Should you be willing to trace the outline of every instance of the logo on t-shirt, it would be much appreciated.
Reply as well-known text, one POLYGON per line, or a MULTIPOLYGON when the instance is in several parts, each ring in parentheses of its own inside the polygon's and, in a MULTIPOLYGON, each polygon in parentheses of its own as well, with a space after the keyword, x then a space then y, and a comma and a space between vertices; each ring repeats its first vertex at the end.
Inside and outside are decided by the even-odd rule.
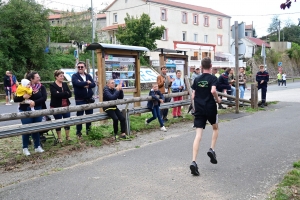
POLYGON ((205 87, 208 87, 208 81, 199 81, 198 83, 198 87, 203 87, 201 88, 205 87))

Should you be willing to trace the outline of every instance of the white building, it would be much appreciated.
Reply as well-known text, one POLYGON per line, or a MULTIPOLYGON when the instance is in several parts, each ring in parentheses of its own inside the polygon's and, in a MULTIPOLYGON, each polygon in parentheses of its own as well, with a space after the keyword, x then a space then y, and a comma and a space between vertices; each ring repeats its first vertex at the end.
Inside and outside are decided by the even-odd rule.
MULTIPOLYGON (((118 26, 124 26, 125 24, 124 18, 126 17, 126 13, 135 16, 139 16, 144 13, 149 15, 151 20, 158 26, 162 25, 166 28, 162 36, 161 40, 157 40, 157 47, 162 48, 187 51, 190 60, 199 60, 203 57, 209 56, 214 60, 215 56, 223 53, 228 54, 230 51, 230 16, 209 8, 182 3, 166 0, 115 0, 105 9, 107 25, 103 30, 108 32, 111 43, 118 44, 115 35, 118 26)), ((151 60, 158 60, 158 52, 151 52, 150 55, 151 60)))

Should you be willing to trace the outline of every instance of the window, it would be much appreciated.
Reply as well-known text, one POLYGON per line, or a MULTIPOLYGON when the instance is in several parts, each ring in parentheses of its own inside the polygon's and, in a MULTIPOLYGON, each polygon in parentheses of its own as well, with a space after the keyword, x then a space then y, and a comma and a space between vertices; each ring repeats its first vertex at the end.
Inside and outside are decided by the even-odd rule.
POLYGON ((208 16, 204 16, 204 26, 208 27, 209 25, 209 17, 208 16))
POLYGON ((198 16, 199 15, 195 14, 193 16, 193 23, 194 25, 198 25, 198 16))
POLYGON ((113 22, 116 23, 117 23, 117 13, 114 13, 113 16, 113 22))
POLYGON ((204 43, 208 43, 208 35, 204 35, 204 43))
POLYGON ((186 41, 186 32, 184 32, 186 31, 182 32, 182 41, 186 41))
POLYGON ((218 46, 222 46, 222 35, 217 35, 217 44, 218 46))
POLYGON ((217 24, 218 28, 222 28, 222 19, 220 18, 218 18, 218 26, 217 24))
POLYGON ((245 36, 248 36, 248 32, 245 32, 245 36))
POLYGON ((195 33, 194 36, 194 42, 198 42, 198 34, 195 33))
POLYGON ((187 13, 186 12, 182 12, 182 23, 187 24, 187 13))
POLYGON ((166 21, 167 19, 167 10, 163 8, 161 8, 161 20, 166 21))
POLYGON ((161 40, 168 40, 168 34, 167 36, 168 32, 167 29, 165 29, 162 35, 161 40))

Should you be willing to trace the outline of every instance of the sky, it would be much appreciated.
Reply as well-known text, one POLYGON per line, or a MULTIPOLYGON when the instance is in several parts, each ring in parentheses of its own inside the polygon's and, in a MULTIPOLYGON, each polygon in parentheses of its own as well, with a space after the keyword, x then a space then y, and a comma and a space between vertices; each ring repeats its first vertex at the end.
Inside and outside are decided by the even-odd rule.
MULTIPOLYGON (((179 2, 211 8, 227 15, 231 16, 231 24, 234 24, 235 21, 242 22, 246 22, 247 25, 252 23, 252 21, 258 37, 260 37, 267 34, 267 29, 269 25, 274 14, 278 14, 281 22, 281 26, 282 28, 287 20, 291 20, 294 24, 298 25, 298 18, 300 18, 300 1, 296 2, 292 1, 292 5, 290 9, 286 9, 284 10, 280 9, 280 4, 287 0, 173 0, 179 2)), ((81 11, 86 9, 91 6, 91 0, 36 0, 40 3, 51 9, 65 10, 74 8, 76 10, 81 11)), ((114 0, 93 0, 93 6, 96 10, 100 10, 104 8, 114 0)))

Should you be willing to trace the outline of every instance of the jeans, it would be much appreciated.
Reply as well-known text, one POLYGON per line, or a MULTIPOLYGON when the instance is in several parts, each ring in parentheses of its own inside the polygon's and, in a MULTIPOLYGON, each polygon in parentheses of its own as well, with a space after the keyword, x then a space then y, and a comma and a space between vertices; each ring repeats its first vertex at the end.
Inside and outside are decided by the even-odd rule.
MULTIPOLYGON (((59 119, 64 119, 62 118, 66 119, 64 118, 70 118, 70 112, 66 113, 53 115, 56 120, 59 119)), ((66 130, 70 130, 70 126, 67 126, 63 128, 66 130)), ((61 128, 57 128, 56 131, 61 131, 61 128)))
MULTIPOLYGON (((167 119, 169 109, 162 109, 161 111, 160 109, 160 114, 162 118, 163 119, 167 119)), ((167 103, 171 101, 171 98, 165 98, 164 102, 167 103)))
POLYGON ((240 94, 240 98, 243 99, 244 97, 245 89, 245 85, 241 85, 239 86, 240 94))
POLYGON ((147 123, 149 123, 157 118, 158 118, 159 124, 160 122, 160 127, 163 127, 164 125, 162 119, 160 115, 160 110, 158 105, 154 105, 156 106, 153 106, 152 111, 152 115, 153 115, 149 120, 148 118, 147 123))
POLYGON ((285 87, 286 85, 286 80, 282 80, 282 87, 284 83, 285 87))
MULTIPOLYGON (((84 111, 86 115, 93 114, 93 109, 89 110, 81 111, 79 111, 78 110, 76 115, 78 116, 82 116, 84 113, 84 111)), ((82 133, 81 132, 82 128, 82 124, 78 124, 80 125, 76 125, 76 134, 82 133)), ((84 100, 76 100, 75 103, 76 101, 76 105, 80 105, 87 104, 84 100)), ((86 123, 86 131, 89 131, 90 130, 91 122, 90 123, 86 123)))
MULTIPOLYGON (((25 118, 21 119, 22 124, 25 125, 23 124, 37 123, 42 121, 42 116, 38 117, 30 118, 25 118)), ((34 148, 38 148, 39 145, 40 147, 40 133, 36 132, 37 133, 32 133, 31 135, 34 141, 34 148)), ((28 148, 28 146, 30 134, 25 134, 23 135, 22 136, 22 140, 23 148, 28 148)), ((41 106, 37 106, 36 105, 35 110, 41 110, 42 108, 41 106)), ((31 111, 31 109, 28 105, 27 110, 27 111, 31 111)), ((19 112, 23 112, 25 111, 19 110, 19 112)))
POLYGON ((280 83, 283 81, 280 79, 278 79, 278 86, 280 86, 280 83))
POLYGON ((121 133, 125 133, 126 132, 125 128, 126 129, 125 125, 126 125, 124 116, 123 115, 117 107, 116 110, 109 110, 105 111, 108 115, 108 116, 112 118, 113 122, 114 134, 117 135, 118 131, 118 121, 120 121, 121 129, 121 133))
POLYGON ((232 86, 231 87, 231 94, 232 96, 236 96, 236 88, 232 86))

